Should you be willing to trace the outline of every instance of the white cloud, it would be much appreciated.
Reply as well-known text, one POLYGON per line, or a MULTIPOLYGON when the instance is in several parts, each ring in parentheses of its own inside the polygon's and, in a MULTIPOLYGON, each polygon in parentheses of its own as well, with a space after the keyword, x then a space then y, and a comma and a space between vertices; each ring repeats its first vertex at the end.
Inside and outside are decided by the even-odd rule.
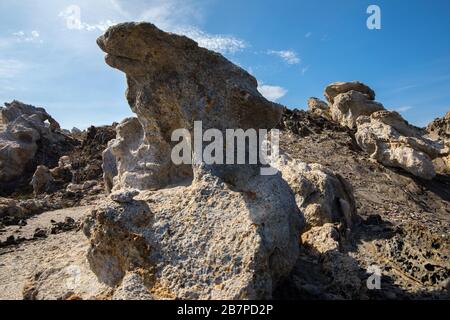
POLYGON ((305 34, 305 38, 309 38, 312 34, 312 32, 308 32, 305 34))
POLYGON ((284 88, 278 86, 264 85, 260 85, 262 86, 258 86, 258 91, 267 99, 275 102, 276 101, 286 95, 288 91, 284 88))
POLYGON ((59 13, 59 17, 63 18, 65 21, 67 29, 76 30, 96 31, 100 31, 104 32, 111 26, 115 24, 112 20, 103 20, 98 22, 94 24, 90 24, 82 21, 81 18, 81 7, 74 5, 70 5, 66 9, 59 13))
POLYGON ((64 19, 68 29, 84 31, 106 31, 108 27, 115 24, 114 20, 124 20, 145 21, 153 23, 162 30, 187 36, 198 42, 199 46, 225 54, 229 53, 232 54, 242 50, 247 47, 246 42, 236 37, 229 35, 222 35, 210 34, 198 28, 190 23, 201 20, 201 11, 191 1, 171 0, 153 0, 149 3, 145 2, 140 3, 138 2, 133 3, 120 0, 109 0, 110 6, 113 10, 112 18, 100 21, 94 24, 85 22, 82 15, 85 11, 92 14, 92 12, 85 9, 82 11, 80 7, 75 5, 68 6, 64 11, 60 12, 59 16, 64 19))
POLYGON ((298 64, 302 61, 301 60, 297 55, 297 53, 291 50, 282 50, 280 51, 270 50, 266 53, 270 55, 275 55, 281 58, 287 63, 292 65, 293 64, 298 64))
POLYGON ((394 111, 400 112, 400 113, 409 111, 409 110, 413 108, 410 106, 401 106, 403 107, 393 108, 394 111))
POLYGON ((15 38, 16 41, 22 43, 22 42, 33 43, 43 43, 43 40, 40 39, 40 34, 38 31, 34 30, 30 31, 32 32, 27 32, 21 31, 15 32, 12 34, 15 38))
POLYGON ((196 28, 181 28, 175 31, 175 32, 186 36, 194 40, 202 47, 215 51, 223 53, 229 53, 233 54, 246 48, 247 44, 244 41, 233 36, 221 35, 217 35, 209 34, 196 28))

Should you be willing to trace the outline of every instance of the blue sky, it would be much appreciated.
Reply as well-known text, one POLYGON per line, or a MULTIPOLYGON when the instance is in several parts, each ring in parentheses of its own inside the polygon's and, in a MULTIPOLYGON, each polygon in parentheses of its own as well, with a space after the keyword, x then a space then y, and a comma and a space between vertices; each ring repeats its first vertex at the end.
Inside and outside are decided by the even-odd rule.
POLYGON ((261 90, 268 97, 291 108, 305 108, 308 96, 323 97, 323 88, 331 82, 358 80, 365 82, 376 91, 378 100, 387 108, 400 111, 405 119, 421 127, 450 109, 450 0, 417 1, 389 0, 298 0, 284 1, 250 0, 243 1, 233 0, 52 0, 1 0, 0 5, 0 102, 6 102, 14 99, 44 107, 66 128, 77 127, 84 128, 92 124, 106 124, 118 121, 131 114, 124 95, 126 84, 122 73, 107 66, 95 40, 110 24, 127 21, 150 21, 164 30, 190 35, 203 46, 216 50, 254 75, 259 81, 261 90), (367 7, 373 3, 381 8, 381 30, 370 30, 366 27, 367 7), (73 4, 81 9, 80 19, 68 26, 67 19, 73 11, 73 4))

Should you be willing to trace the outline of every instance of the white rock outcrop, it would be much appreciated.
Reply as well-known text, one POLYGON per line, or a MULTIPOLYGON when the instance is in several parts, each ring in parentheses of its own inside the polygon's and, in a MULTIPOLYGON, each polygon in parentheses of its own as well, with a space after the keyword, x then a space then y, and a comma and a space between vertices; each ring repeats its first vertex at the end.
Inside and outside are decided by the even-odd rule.
POLYGON ((308 164, 296 159, 290 159, 288 156, 284 155, 277 159, 275 163, 276 168, 281 172, 283 178, 291 188, 295 195, 297 206, 303 212, 306 222, 307 230, 308 228, 321 226, 327 223, 341 223, 344 228, 351 229, 356 216, 356 206, 352 187, 344 178, 319 164, 308 164))
POLYGON ((335 97, 331 106, 331 116, 333 120, 339 123, 343 126, 347 127, 351 129, 355 129, 358 117, 363 116, 368 116, 377 111, 384 110, 384 106, 379 103, 369 99, 367 95, 355 90, 350 90, 352 91, 344 92, 339 94, 335 97))
POLYGON ((448 155, 448 148, 444 148, 443 145, 424 137, 422 131, 410 125, 396 112, 384 111, 379 111, 367 116, 359 117, 357 123, 357 131, 355 135, 358 145, 374 159, 387 166, 396 167, 400 167, 414 175, 426 179, 432 179, 436 174, 432 160, 441 156, 448 155))

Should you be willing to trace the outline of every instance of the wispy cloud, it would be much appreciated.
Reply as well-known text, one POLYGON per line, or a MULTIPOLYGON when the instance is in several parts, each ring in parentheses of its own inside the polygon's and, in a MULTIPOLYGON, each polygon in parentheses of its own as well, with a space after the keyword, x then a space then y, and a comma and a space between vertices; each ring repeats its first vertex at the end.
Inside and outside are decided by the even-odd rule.
POLYGON ((400 106, 402 107, 392 108, 393 111, 401 112, 400 113, 409 111, 409 110, 413 108, 412 106, 400 106))
POLYGON ((107 30, 107 28, 115 24, 115 22, 108 20, 100 21, 93 24, 86 23, 81 20, 81 8, 75 5, 69 5, 66 9, 59 13, 59 17, 64 18, 65 22, 67 28, 73 30, 97 31, 101 31, 103 32, 107 30))
POLYGON ((270 50, 266 52, 268 53, 266 54, 277 56, 281 58, 287 63, 292 65, 295 64, 299 64, 301 61, 302 60, 298 57, 296 52, 292 50, 284 50, 278 51, 274 50, 270 50))
POLYGON ((17 42, 37 43, 43 43, 43 41, 44 40, 40 39, 40 34, 38 31, 34 30, 30 31, 32 32, 27 32, 21 31, 15 32, 12 34, 17 42))
POLYGON ((175 32, 186 36, 198 42, 199 46, 215 51, 223 53, 229 53, 233 54, 246 48, 247 46, 246 42, 240 39, 233 36, 221 35, 217 35, 209 34, 203 31, 193 27, 189 28, 181 28, 175 31, 175 32))
POLYGON ((278 86, 265 85, 262 85, 258 86, 258 91, 267 99, 275 102, 276 101, 283 97, 287 94, 288 90, 282 87, 278 86))
MULTIPOLYGON (((163 30, 187 36, 198 42, 199 46, 218 52, 225 54, 232 54, 242 50, 248 46, 245 41, 234 36, 230 35, 210 34, 193 25, 189 24, 190 21, 196 21, 200 20, 200 10, 195 10, 195 5, 188 5, 188 1, 174 0, 153 0, 150 5, 142 6, 138 6, 119 0, 109 0, 110 4, 119 20, 126 19, 126 20, 145 21, 151 22, 163 30)), ((70 5, 58 15, 63 18, 68 29, 83 31, 99 31, 103 32, 116 23, 113 18, 92 23, 88 23, 82 20, 82 15, 81 8, 75 5, 70 5)))
POLYGON ((313 32, 308 32, 305 34, 305 38, 307 38, 311 37, 312 33, 313 32))

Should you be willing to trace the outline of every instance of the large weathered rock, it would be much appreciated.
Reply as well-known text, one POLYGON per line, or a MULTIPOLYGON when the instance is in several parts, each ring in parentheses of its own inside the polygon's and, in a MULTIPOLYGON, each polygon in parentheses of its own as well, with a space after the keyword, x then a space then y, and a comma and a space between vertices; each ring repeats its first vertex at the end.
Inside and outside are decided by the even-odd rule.
POLYGON ((58 132, 59 126, 57 122, 42 108, 37 108, 17 101, 13 101, 0 108, 1 117, 3 124, 3 128, 0 132, 0 192, 3 193, 11 192, 14 186, 15 180, 23 180, 31 177, 35 169, 37 164, 51 164, 52 161, 56 162, 62 152, 69 150, 73 147, 72 141, 67 137, 58 132))
POLYGON ((92 216, 85 221, 84 230, 92 243, 88 256, 92 268, 101 281, 112 286, 120 284, 128 272, 143 270, 144 282, 154 299, 269 299, 277 283, 289 273, 298 256, 298 240, 301 217, 289 187, 279 176, 256 176, 248 181, 246 190, 236 190, 208 172, 194 179, 192 185, 141 193, 134 201, 123 203, 108 201, 97 207, 92 216))
POLYGON ((351 185, 344 178, 319 164, 308 164, 296 159, 292 159, 283 155, 276 160, 275 164, 276 168, 281 172, 284 180, 288 183, 295 195, 297 206, 303 213, 306 220, 307 228, 322 226, 327 223, 342 223, 343 227, 350 229, 356 217, 356 206, 351 185))
POLYGON ((223 132, 227 129, 270 129, 280 121, 282 108, 264 99, 258 92, 256 80, 246 72, 231 63, 220 55, 198 47, 196 43, 187 38, 165 33, 148 23, 128 23, 111 27, 97 42, 106 53, 107 64, 126 72, 128 81, 127 99, 137 118, 126 119, 118 126, 116 139, 112 140, 103 154, 106 187, 113 192, 111 197, 97 207, 91 216, 85 221, 83 229, 91 243, 88 257, 91 267, 102 283, 121 288, 116 297, 147 295, 146 289, 154 299, 174 298, 187 299, 268 299, 281 279, 289 274, 298 256, 300 231, 303 225, 302 215, 296 205, 293 192, 280 175, 262 176, 259 170, 262 164, 244 165, 196 163, 176 166, 171 160, 172 141, 171 136, 175 129, 185 128, 192 133, 195 121, 202 121, 203 130, 214 128, 223 132), (135 288, 140 292, 132 294, 129 288, 135 288), (142 277, 142 282, 136 277, 137 273, 142 277), (128 284, 132 274, 132 286, 128 284), (130 189, 141 190, 140 194, 130 189))
POLYGON ((352 91, 357 91, 363 94, 370 100, 375 100, 375 92, 371 88, 364 84, 358 81, 354 81, 352 82, 336 82, 329 85, 325 88, 324 95, 329 102, 333 104, 336 97, 340 94, 352 91))
MULTIPOLYGON (((136 113, 142 129, 137 128, 137 122, 132 124, 139 133, 132 140, 141 141, 142 147, 135 145, 134 149, 145 153, 144 159, 137 165, 146 167, 144 172, 139 170, 132 178, 119 176, 118 181, 128 181, 123 186, 127 186, 130 179, 134 180, 132 187, 137 188, 153 186, 157 188, 172 183, 172 179, 178 179, 177 168, 171 163, 169 150, 177 143, 170 141, 174 129, 185 128, 192 131, 195 121, 202 121, 203 129, 215 128, 221 130, 238 128, 245 129, 273 128, 281 118, 282 108, 268 101, 258 92, 256 79, 242 69, 234 65, 221 55, 200 47, 194 41, 182 36, 163 32, 150 23, 125 23, 111 27, 97 42, 101 49, 107 53, 106 61, 109 65, 126 73, 128 83, 127 98, 132 110, 136 113)), ((135 159, 130 166, 136 167, 135 159)), ((118 175, 122 174, 119 168, 118 175)))
POLYGON ((424 137, 422 131, 410 125, 396 112, 384 111, 379 111, 372 114, 370 117, 364 116, 358 118, 356 138, 358 145, 373 158, 387 166, 400 167, 416 176, 426 179, 432 179, 436 174, 432 160, 438 157, 448 154, 448 149, 443 147, 443 145, 435 142, 424 137))
POLYGON ((341 93, 334 97, 334 101, 331 107, 331 116, 333 120, 339 123, 343 126, 353 129, 356 127, 356 122, 359 116, 368 116, 375 112, 380 110, 384 110, 383 105, 368 98, 367 95, 355 90, 345 92, 341 93))

